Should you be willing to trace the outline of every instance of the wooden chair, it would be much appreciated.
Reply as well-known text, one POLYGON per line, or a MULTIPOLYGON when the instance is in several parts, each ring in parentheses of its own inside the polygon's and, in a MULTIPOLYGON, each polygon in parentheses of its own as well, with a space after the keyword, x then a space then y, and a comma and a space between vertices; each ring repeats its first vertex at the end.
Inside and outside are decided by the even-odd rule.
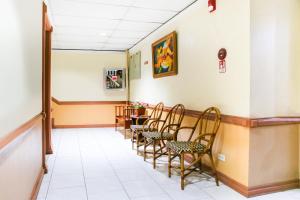
POLYGON ((147 131, 150 129, 152 131, 157 130, 155 123, 151 123, 152 127, 149 127, 149 124, 154 121, 162 119, 161 118, 164 106, 165 105, 161 102, 157 104, 152 111, 148 119, 141 125, 131 125, 130 130, 131 128, 131 134, 132 138, 131 139, 132 145, 132 149, 134 149, 134 143, 136 143, 137 149, 137 155, 139 151, 139 147, 143 145, 141 144, 142 138, 142 132, 147 131))
POLYGON ((192 137, 189 137, 187 141, 178 141, 178 130, 174 135, 174 141, 168 141, 166 145, 168 149, 168 174, 171 178, 171 168, 175 168, 175 166, 172 166, 172 160, 178 156, 180 161, 181 187, 182 191, 184 188, 184 181, 185 177, 192 173, 194 171, 199 170, 200 165, 200 173, 202 173, 202 158, 204 155, 208 155, 211 163, 212 170, 215 175, 215 180, 218 187, 219 185, 218 178, 212 154, 212 149, 215 138, 220 125, 221 119, 221 115, 219 109, 215 108, 216 107, 212 107, 205 110, 200 117, 199 122, 199 134, 194 141, 190 141, 192 137), (184 156, 189 153, 193 158, 193 162, 187 166, 184 165, 184 156), (186 173, 184 172, 189 171, 186 173))
POLYGON ((125 132, 124 134, 124 138, 126 138, 126 130, 129 129, 132 122, 131 116, 134 115, 135 110, 131 105, 128 105, 124 106, 115 106, 115 130, 116 132, 119 125, 120 125, 124 127, 125 132))
POLYGON ((153 157, 153 167, 155 170, 156 166, 156 159, 157 159, 163 155, 167 155, 165 141, 168 141, 173 140, 173 134, 181 125, 184 115, 185 109, 183 105, 181 104, 177 104, 170 110, 165 119, 166 120, 156 120, 150 123, 149 126, 150 126, 155 123, 155 126, 160 127, 158 131, 153 131, 149 130, 142 133, 144 137, 144 160, 146 160, 146 154, 148 153, 152 153, 153 157), (150 145, 154 146, 153 147, 152 152, 147 152, 147 147, 150 145), (157 144, 159 147, 159 149, 156 149, 157 144))

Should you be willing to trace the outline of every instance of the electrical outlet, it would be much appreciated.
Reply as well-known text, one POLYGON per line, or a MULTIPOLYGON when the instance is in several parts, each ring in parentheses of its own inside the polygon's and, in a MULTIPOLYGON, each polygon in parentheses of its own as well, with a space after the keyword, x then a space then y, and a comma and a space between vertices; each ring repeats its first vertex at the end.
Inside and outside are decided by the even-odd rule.
POLYGON ((226 160, 226 156, 223 154, 218 154, 218 160, 225 162, 226 160))

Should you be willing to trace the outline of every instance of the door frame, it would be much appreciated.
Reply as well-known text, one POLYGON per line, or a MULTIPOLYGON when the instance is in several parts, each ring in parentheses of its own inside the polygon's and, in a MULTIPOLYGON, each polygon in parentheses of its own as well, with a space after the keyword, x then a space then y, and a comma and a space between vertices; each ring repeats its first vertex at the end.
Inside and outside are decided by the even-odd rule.
POLYGON ((47 171, 46 161, 45 156, 47 154, 53 154, 52 146, 51 133, 52 128, 51 119, 51 48, 52 50, 51 43, 51 38, 53 29, 49 21, 47 13, 47 7, 45 3, 43 3, 42 30, 42 102, 43 124, 43 138, 42 136, 43 142, 43 165, 45 170, 47 171))

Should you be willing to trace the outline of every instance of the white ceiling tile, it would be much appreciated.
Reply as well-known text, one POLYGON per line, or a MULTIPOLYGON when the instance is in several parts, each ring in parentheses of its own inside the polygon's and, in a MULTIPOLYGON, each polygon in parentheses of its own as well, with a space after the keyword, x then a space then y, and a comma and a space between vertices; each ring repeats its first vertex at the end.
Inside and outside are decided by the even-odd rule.
POLYGON ((92 3, 87 2, 83 1, 60 0, 59 0, 56 0, 51 4, 53 9, 52 13, 54 16, 58 14, 59 15, 75 16, 86 17, 90 17, 108 19, 121 19, 127 11, 129 9, 126 7, 114 6, 102 4, 92 3))
POLYGON ((82 1, 90 3, 106 4, 110 5, 123 6, 129 6, 133 5, 133 3, 137 0, 74 0, 78 2, 81 1, 82 1))
POLYGON ((58 34, 53 36, 53 40, 55 40, 67 42, 86 42, 101 43, 105 42, 109 39, 107 37, 95 36, 85 37, 87 36, 70 35, 58 34))
POLYGON ((137 22, 123 21, 118 25, 117 30, 128 31, 139 31, 150 32, 154 30, 160 26, 162 24, 160 23, 151 23, 137 22))
POLYGON ((84 43, 65 43, 54 41, 53 46, 53 48, 58 49, 99 49, 103 47, 103 44, 84 43))
POLYGON ((114 29, 120 22, 120 20, 109 20, 93 18, 83 17, 66 16, 60 15, 54 15, 55 25, 56 26, 75 26, 83 28, 90 27, 90 28, 107 29, 114 29))
POLYGON ((138 8, 131 8, 124 18, 126 20, 138 21, 147 22, 152 22, 163 23, 174 16, 176 13, 177 12, 170 11, 166 11, 154 10, 138 8))
POLYGON ((125 50, 131 47, 133 45, 127 44, 113 44, 107 43, 109 44, 105 44, 103 47, 103 48, 113 50, 115 49, 120 50, 125 50))
POLYGON ((124 38, 112 37, 108 39, 107 42, 107 43, 116 44, 127 44, 132 45, 136 43, 138 40, 139 42, 139 39, 133 38, 124 38))
POLYGON ((155 9, 162 10, 181 11, 183 9, 187 6, 194 2, 196 0, 137 0, 134 4, 134 6, 144 8, 145 8, 155 9))
POLYGON ((142 32, 126 31, 115 31, 112 35, 112 37, 127 38, 133 38, 140 39, 146 36, 147 34, 147 32, 142 32))
POLYGON ((48 0, 48 8, 51 15, 54 29, 53 40, 53 48, 72 49, 126 50, 152 32, 187 6, 191 4, 195 0, 48 0))
POLYGON ((56 35, 60 35, 75 36, 92 37, 109 37, 113 32, 113 30, 98 29, 92 28, 87 28, 69 27, 64 27, 58 26, 60 27, 56 27, 53 32, 55 36, 56 35))

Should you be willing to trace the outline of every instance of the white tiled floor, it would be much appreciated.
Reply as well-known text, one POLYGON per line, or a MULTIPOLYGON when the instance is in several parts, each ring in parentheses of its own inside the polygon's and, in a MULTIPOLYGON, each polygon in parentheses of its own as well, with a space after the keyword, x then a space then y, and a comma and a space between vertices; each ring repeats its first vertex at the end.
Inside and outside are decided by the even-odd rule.
MULTIPOLYGON (((167 162, 163 157, 158 163, 158 169, 153 170, 151 163, 143 161, 142 157, 136 155, 136 152, 132 150, 130 140, 124 140, 123 136, 112 129, 106 128, 101 129, 75 129, 53 130, 54 154, 48 157, 47 161, 49 169, 49 173, 44 177, 37 200, 240 200, 247 199, 223 184, 219 187, 215 186, 214 179, 204 175, 192 176, 187 180, 194 183, 187 185, 184 191, 180 191, 179 177, 175 172, 171 179, 169 179, 166 172, 167 162)), ((300 189, 251 198, 251 200, 300 200, 300 189)))

